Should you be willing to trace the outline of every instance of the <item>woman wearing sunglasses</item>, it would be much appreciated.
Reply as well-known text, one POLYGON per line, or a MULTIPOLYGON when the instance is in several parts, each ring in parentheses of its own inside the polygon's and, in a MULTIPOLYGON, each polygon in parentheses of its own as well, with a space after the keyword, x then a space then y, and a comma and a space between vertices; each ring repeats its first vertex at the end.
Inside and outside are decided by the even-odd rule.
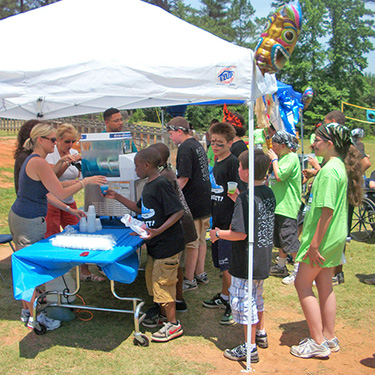
MULTIPOLYGON (((63 182, 63 186, 69 186, 78 183, 78 177, 80 176, 80 172, 78 168, 71 164, 81 160, 80 154, 75 150, 72 147, 77 138, 77 130, 70 124, 61 124, 56 131, 56 137, 57 141, 54 147, 54 151, 46 156, 46 160, 51 166, 56 175, 61 182, 63 182)), ((79 219, 68 212, 65 208, 67 205, 72 209, 77 209, 77 206, 72 194, 61 201, 66 205, 63 209, 59 209, 48 202, 48 212, 46 217, 47 229, 45 236, 45 238, 60 232, 60 225, 63 229, 68 225, 74 225, 78 223, 79 219)))
MULTIPOLYGON (((77 130, 70 124, 61 124, 56 131, 56 136, 57 142, 54 147, 54 152, 47 155, 46 160, 51 166, 59 179, 65 186, 69 186, 78 182, 80 174, 79 168, 80 164, 78 163, 81 159, 81 155, 72 147, 78 136, 77 130)), ((64 228, 68 225, 74 225, 79 222, 79 218, 69 213, 65 208, 61 209, 48 203, 48 210, 46 218, 47 228, 45 238, 60 232, 60 227, 64 228)), ((90 272, 87 264, 81 266, 81 281, 89 281, 100 282, 105 281, 105 278, 96 275, 90 272)), ((78 208, 72 195, 61 201, 68 207, 74 210, 78 208)))
MULTIPOLYGON (((30 134, 30 138, 26 141, 24 146, 26 150, 32 149, 33 151, 26 159, 22 166, 19 177, 19 189, 16 200, 13 204, 8 217, 10 230, 12 234, 17 250, 30 245, 44 238, 46 230, 46 224, 45 217, 47 213, 47 202, 52 204, 57 208, 68 211, 73 215, 79 218, 85 215, 83 211, 72 209, 61 201, 83 189, 86 185, 97 184, 101 185, 106 183, 106 178, 103 176, 92 176, 76 182, 68 187, 64 187, 58 179, 55 173, 45 159, 48 154, 54 152, 54 147, 57 140, 55 131, 49 124, 43 123, 38 123, 32 130, 30 134)), ((35 292, 30 302, 23 301, 23 309, 21 313, 21 321, 25 322, 32 329, 32 317, 29 318, 35 296, 35 292)), ((43 313, 38 316, 38 321, 46 325, 47 330, 58 328, 60 323, 47 318, 43 313)))

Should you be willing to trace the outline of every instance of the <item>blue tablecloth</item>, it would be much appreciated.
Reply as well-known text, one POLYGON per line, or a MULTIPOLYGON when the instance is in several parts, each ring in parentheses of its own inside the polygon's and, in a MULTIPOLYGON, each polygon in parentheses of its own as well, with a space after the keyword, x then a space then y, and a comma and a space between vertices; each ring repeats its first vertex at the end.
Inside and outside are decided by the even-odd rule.
POLYGON ((139 236, 130 236, 131 230, 125 227, 121 228, 112 227, 104 229, 94 234, 113 234, 117 239, 117 243, 113 250, 101 251, 97 251, 70 249, 52 246, 47 238, 12 254, 12 266, 14 293, 15 299, 30 301, 35 287, 63 275, 75 266, 87 263, 91 263, 100 266, 109 279, 123 283, 132 283, 135 279, 138 273, 138 258, 136 251, 143 241, 139 236), (86 251, 90 254, 86 256, 79 255, 86 251))

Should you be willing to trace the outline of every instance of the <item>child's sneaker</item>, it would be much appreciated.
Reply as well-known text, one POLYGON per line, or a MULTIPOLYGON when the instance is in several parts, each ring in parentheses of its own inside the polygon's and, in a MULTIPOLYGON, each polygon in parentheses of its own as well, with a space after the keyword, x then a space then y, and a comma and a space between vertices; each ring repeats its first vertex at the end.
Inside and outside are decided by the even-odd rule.
POLYGON ((145 315, 145 319, 148 319, 157 317, 161 313, 161 309, 159 304, 158 303, 154 303, 154 305, 150 308, 147 311, 145 315))
POLYGON ((325 342, 320 345, 315 342, 312 338, 306 338, 300 342, 298 346, 291 346, 290 353, 295 356, 301 358, 323 357, 327 357, 331 354, 331 350, 325 342))
POLYGON ((180 321, 176 321, 178 322, 175 324, 168 322, 164 323, 163 327, 152 335, 152 340, 158 342, 166 342, 172 339, 179 337, 183 334, 183 330, 180 321))
POLYGON ((231 311, 231 308, 229 304, 227 304, 225 312, 222 317, 220 321, 220 324, 225 325, 230 325, 234 324, 234 322, 231 311))
POLYGON ((255 340, 256 344, 259 348, 263 348, 264 349, 268 348, 268 341, 267 334, 262 334, 260 335, 256 335, 255 340))
MULTIPOLYGON (((224 356, 225 357, 231 360, 240 361, 245 361, 247 357, 247 347, 246 343, 244 343, 232 349, 226 349, 223 354, 224 356)), ((251 363, 257 363, 259 362, 259 358, 256 346, 251 352, 251 363)))
POLYGON ((220 293, 216 294, 211 300, 204 300, 202 304, 203 304, 204 307, 209 308, 226 308, 226 301, 223 300, 220 293))
POLYGON ((176 307, 176 311, 179 312, 186 312, 188 309, 186 302, 183 298, 182 300, 177 300, 175 301, 176 307))
POLYGON ((167 317, 160 314, 157 315, 153 317, 143 319, 142 324, 144 326, 150 328, 155 328, 159 326, 162 326, 166 321, 167 323, 167 317))
POLYGON ((289 274, 288 270, 286 266, 282 267, 277 264, 270 268, 270 274, 271 276, 284 277, 288 276, 289 274))
POLYGON ((191 291, 196 289, 198 288, 196 279, 195 278, 191 281, 185 278, 184 278, 183 282, 182 291, 185 292, 191 291))
POLYGON ((336 337, 330 340, 326 339, 325 340, 325 344, 330 348, 331 352, 338 352, 340 350, 339 341, 337 337, 336 337))
POLYGON ((246 343, 243 343, 232 349, 226 349, 223 354, 224 356, 225 357, 231 360, 239 361, 243 361, 246 360, 247 354, 247 348, 246 343))
POLYGON ((23 309, 21 310, 21 314, 20 318, 21 322, 26 323, 28 322, 30 315, 30 311, 27 309, 23 309))
POLYGON ((283 278, 282 281, 283 284, 288 285, 294 284, 296 276, 297 276, 297 272, 295 272, 294 269, 290 275, 283 278))
POLYGON ((195 278, 198 283, 207 284, 209 283, 209 280, 206 272, 204 272, 198 275, 195 275, 195 278))
MULTIPOLYGON (((48 318, 46 314, 42 312, 37 316, 37 320, 39 323, 44 325, 48 331, 54 330, 60 327, 61 323, 61 321, 48 318)), ((30 316, 28 320, 27 327, 30 329, 34 329, 34 321, 32 316, 30 316)))
POLYGON ((335 286, 345 283, 344 274, 345 273, 341 272, 332 277, 332 285, 335 286))

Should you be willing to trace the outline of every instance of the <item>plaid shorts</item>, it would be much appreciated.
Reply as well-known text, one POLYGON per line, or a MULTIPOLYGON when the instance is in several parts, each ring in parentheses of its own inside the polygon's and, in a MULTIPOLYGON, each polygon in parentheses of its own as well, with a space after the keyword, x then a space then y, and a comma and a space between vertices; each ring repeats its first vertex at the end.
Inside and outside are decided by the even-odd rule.
MULTIPOLYGON (((249 323, 248 319, 249 303, 248 279, 244 279, 238 278, 231 276, 231 285, 229 289, 230 295, 230 303, 232 310, 232 315, 235 322, 241 324, 247 324, 249 323)), ((251 298, 250 305, 251 313, 250 322, 252 325, 258 323, 257 309, 255 300, 252 294, 251 298)))
POLYGON ((263 312, 264 310, 264 306, 263 293, 264 287, 263 289, 264 280, 253 280, 253 282, 252 295, 256 303, 257 311, 258 312, 263 312))

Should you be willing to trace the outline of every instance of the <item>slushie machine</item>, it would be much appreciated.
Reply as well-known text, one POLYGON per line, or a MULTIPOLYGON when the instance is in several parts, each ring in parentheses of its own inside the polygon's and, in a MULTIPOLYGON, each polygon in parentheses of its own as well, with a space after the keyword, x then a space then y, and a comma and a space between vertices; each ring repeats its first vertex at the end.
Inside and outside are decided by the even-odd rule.
MULTIPOLYGON (((133 201, 137 200, 137 186, 140 181, 135 173, 134 158, 136 154, 132 152, 132 138, 130 132, 119 132, 115 133, 98 133, 82 134, 80 141, 82 161, 82 173, 83 177, 88 177, 96 175, 102 175, 107 177, 109 189, 115 190, 116 192, 133 201)), ((126 214, 131 214, 130 210, 116 200, 103 197, 101 193, 101 188, 97 185, 85 186, 85 211, 87 211, 89 205, 94 205, 96 214, 100 216, 122 216, 126 214)))

